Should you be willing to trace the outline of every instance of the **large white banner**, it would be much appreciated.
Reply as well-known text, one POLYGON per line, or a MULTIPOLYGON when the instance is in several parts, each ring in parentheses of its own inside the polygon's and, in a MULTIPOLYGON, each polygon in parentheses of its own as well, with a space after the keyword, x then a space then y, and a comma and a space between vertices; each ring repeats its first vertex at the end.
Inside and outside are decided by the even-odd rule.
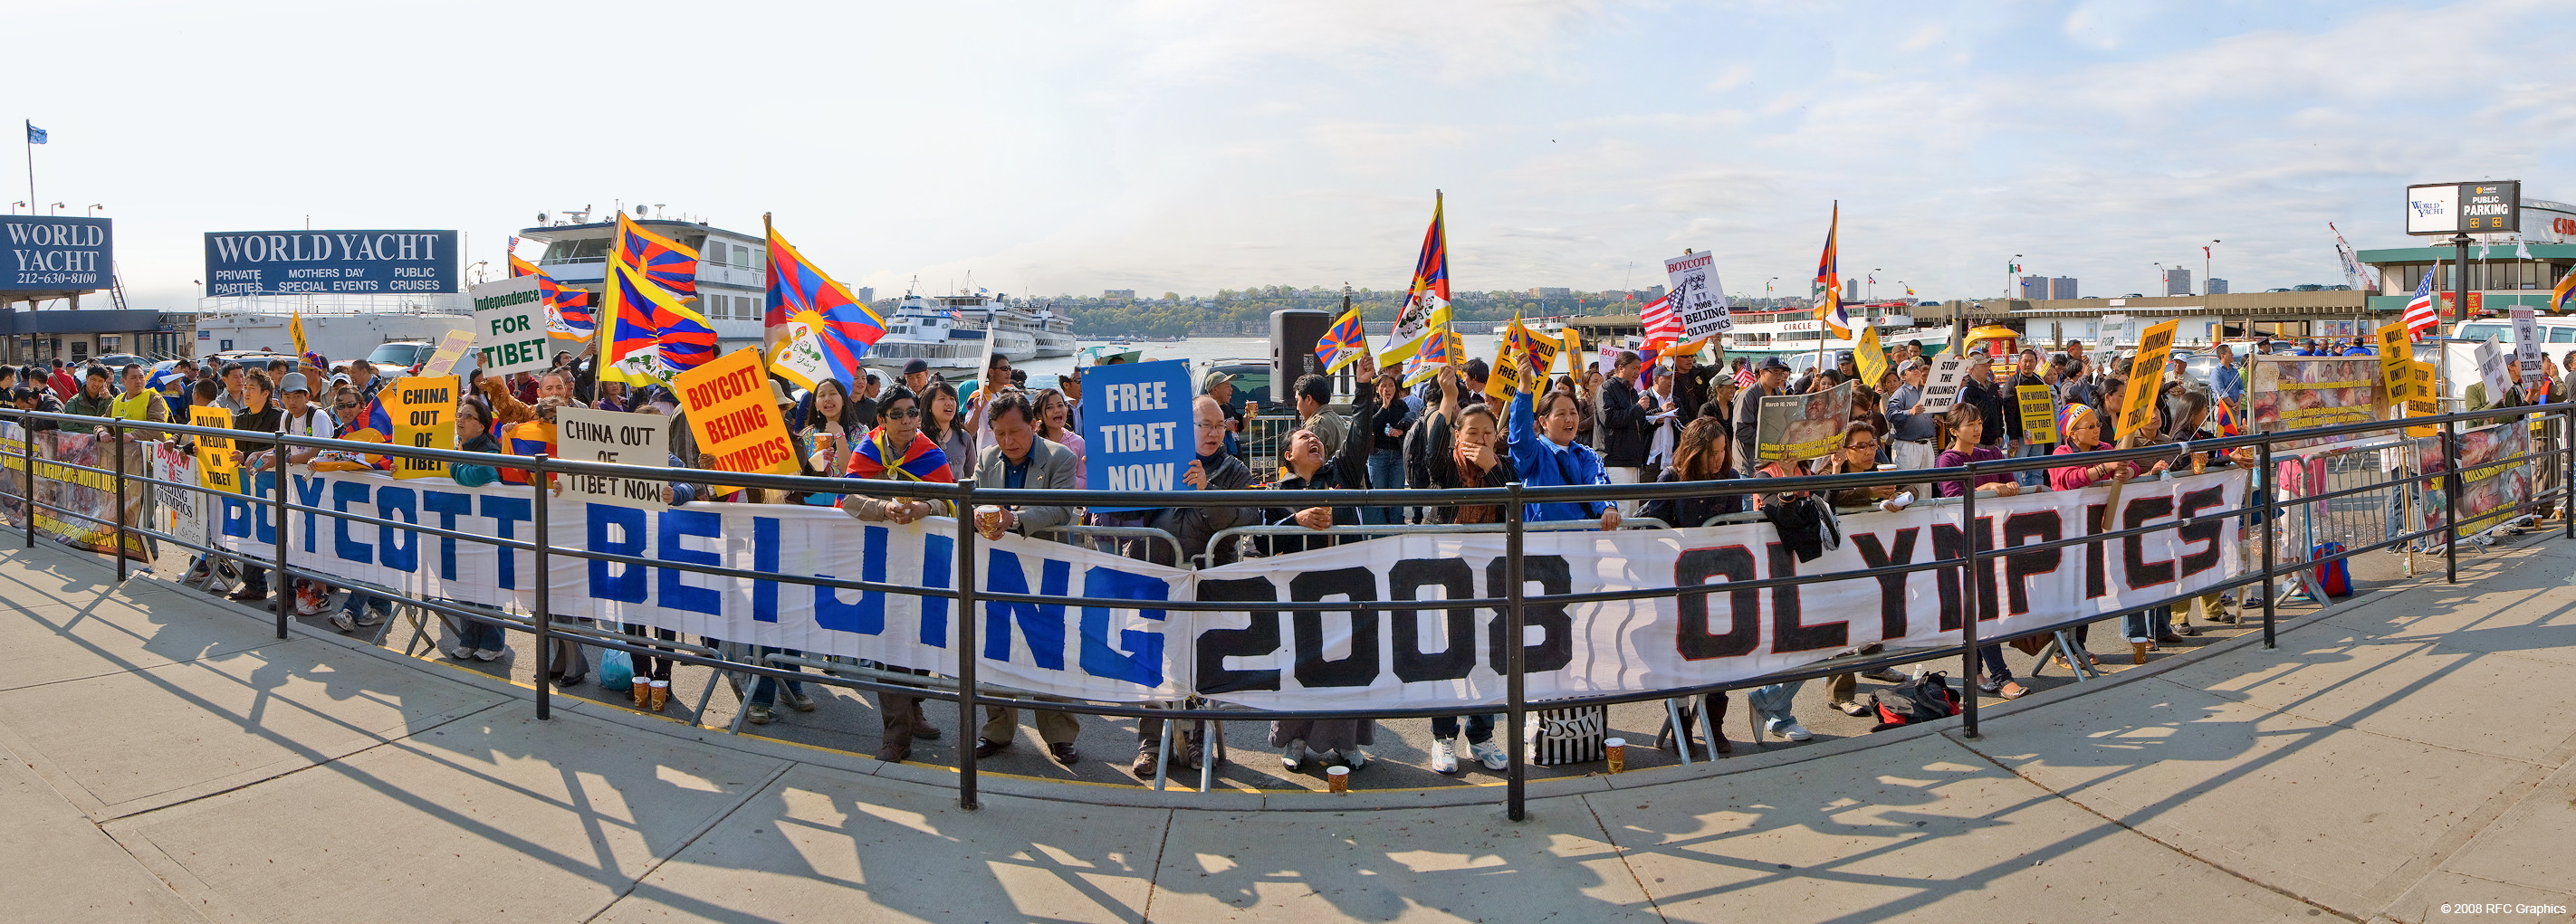
MULTIPOLYGON (((1449 534, 1376 539, 1188 572, 1049 541, 1010 537, 976 544, 982 593, 1135 600, 1132 609, 978 600, 980 677, 989 683, 1047 695, 1120 702, 1175 700, 1192 690, 1217 701, 1280 709, 1499 704, 1503 695, 1501 607, 1443 605, 1442 601, 1505 597, 1504 535, 1449 534), (1164 611, 1156 600, 1313 602, 1316 608, 1290 613, 1164 611)), ((2115 497, 2108 488, 1979 499, 1977 522, 1963 531, 1955 504, 1844 517, 1840 546, 1801 562, 1773 526, 1528 533, 1521 565, 1528 594, 1683 588, 1937 561, 1966 547, 2003 548, 2164 523, 2177 528, 2085 546, 2006 555, 1980 567, 1974 593, 1983 637, 1999 638, 2082 616, 2114 616, 2156 599, 2205 588, 2241 569, 2234 543, 2241 471, 2133 483, 2115 497)), ((1536 699, 1735 681, 1813 662, 1874 640, 1907 647, 1956 643, 1967 593, 1956 567, 1893 576, 1659 599, 1527 606, 1528 691, 1536 699)), ((953 672, 957 619, 949 600, 741 579, 562 555, 551 558, 549 604, 555 614, 661 627, 699 636, 953 672)), ((555 546, 666 561, 947 590, 957 570, 952 520, 863 524, 828 506, 705 504, 650 510, 552 499, 546 512, 555 546)), ((519 550, 308 514, 290 514, 290 560, 299 567, 392 588, 404 594, 524 609, 532 604, 532 555, 519 550)), ((537 500, 526 486, 471 488, 364 471, 292 476, 297 503, 505 539, 529 539, 537 500)), ((276 539, 264 503, 222 495, 211 524, 232 547, 264 553, 276 539)))

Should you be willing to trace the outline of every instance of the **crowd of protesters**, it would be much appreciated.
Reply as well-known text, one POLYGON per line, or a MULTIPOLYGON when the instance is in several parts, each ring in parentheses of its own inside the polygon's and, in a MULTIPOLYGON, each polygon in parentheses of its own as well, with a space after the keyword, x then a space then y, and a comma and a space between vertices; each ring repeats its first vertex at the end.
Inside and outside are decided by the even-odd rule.
MULTIPOLYGON (((1644 503, 1532 503, 1520 513, 1527 522, 1579 521, 1612 531, 1633 518, 1674 527, 1766 520, 1799 537, 1836 512, 1900 509, 1919 498, 2063 490, 2250 463, 2244 452, 2070 466, 1814 495, 1731 483, 1806 475, 1943 468, 1979 461, 2092 452, 2112 444, 2107 428, 2127 398, 2126 358, 2088 355, 2080 341, 2058 356, 2026 349, 2008 359, 1972 349, 1966 380, 1945 409, 1926 392, 1932 357, 1916 342, 1894 346, 1877 381, 1863 381, 1852 357, 1798 375, 1778 357, 1718 366, 1625 350, 1553 380, 1523 359, 1518 388, 1499 401, 1487 396, 1491 367, 1476 359, 1412 381, 1360 358, 1348 412, 1334 409, 1332 380, 1312 374, 1286 384, 1296 427, 1274 443, 1275 459, 1247 459, 1259 404, 1235 399, 1232 376, 1207 374, 1192 405, 1195 456, 1182 479, 1196 489, 1444 488, 1693 482, 1734 490, 1644 503), (1763 460, 1757 432, 1763 397, 1822 393, 1850 381, 1851 413, 1829 455, 1805 461, 1763 460), (2028 387, 2044 386, 2055 437, 2025 427, 2028 387), (1252 461, 1277 477, 1258 485, 1252 461)), ((963 383, 946 382, 923 362, 803 391, 772 381, 804 474, 876 481, 1042 489, 1086 487, 1081 370, 1038 390, 1003 357, 963 383)), ((674 480, 667 501, 830 505, 861 521, 909 524, 931 515, 960 517, 989 539, 1009 533, 1102 547, 1165 565, 1299 551, 1355 538, 1349 527, 1495 523, 1508 517, 1500 504, 1425 507, 1305 505, 1287 493, 1260 507, 1101 512, 1051 505, 985 505, 966 511, 853 483, 847 493, 783 492, 674 480), (1059 526, 1147 526, 1171 541, 1077 539, 1059 526), (1210 548, 1218 533, 1251 524, 1301 527, 1210 548)), ((149 423, 187 422, 192 404, 223 408, 243 432, 384 439, 372 423, 387 376, 366 360, 338 364, 313 355, 258 364, 180 361, 157 373, 138 365, 0 367, 0 390, 21 408, 133 420, 127 439, 157 439, 149 423)), ((469 372, 456 411, 459 448, 499 455, 553 454, 557 411, 572 406, 684 417, 669 388, 598 381, 588 360, 566 354, 544 373, 491 377, 469 372)), ((2214 409, 2243 402, 2247 368, 2222 344, 2213 371, 2197 377, 2178 361, 2129 448, 2212 438, 2214 409)), ((1273 722, 1269 741, 1290 771, 1316 758, 1357 770, 1370 760, 1374 721, 1334 719, 1273 722)), ((1506 767, 1493 714, 1434 718, 1431 769, 1456 774, 1462 756, 1495 771, 1506 767)), ((2191 621, 2232 622, 2214 592, 2188 606, 2128 613, 2121 629, 2140 652, 2200 633, 2191 621)), ((350 632, 384 624, 391 600, 307 581, 295 589, 297 610, 350 632)), ((880 759, 906 760, 912 741, 941 736, 912 696, 882 693, 880 759)), ((451 619, 442 654, 490 662, 509 655, 498 612, 489 619, 451 619)), ((1790 709, 1802 681, 1743 691, 1765 734, 1794 742, 1811 736, 1790 709)), ((288 465, 366 467, 367 457, 237 439, 248 472, 288 465)), ((777 709, 816 710, 798 682, 753 681, 746 720, 772 723, 777 709)), ((1042 709, 1033 720, 1047 757, 1069 766, 1079 761, 1075 714, 1042 709)), ((675 661, 647 654, 632 660, 635 704, 660 711, 675 661)), ((569 638, 541 656, 555 683, 574 687, 589 678, 596 657, 569 638)), ((2540 403, 2559 394, 2555 369, 2491 398, 2472 388, 2472 409, 2540 403)), ((972 747, 985 758, 1009 749, 1017 736, 1017 710, 990 708, 972 747)), ((2024 695, 1998 644, 1980 650, 1980 689, 2008 698, 2024 695)), ((458 485, 528 484, 530 473, 497 463, 449 467, 458 485)), ((669 463, 676 468, 713 468, 682 421, 673 422, 669 463)), ((1134 774, 1151 776, 1161 749, 1162 720, 1140 721, 1134 774)), ((1201 766, 1204 728, 1189 727, 1169 755, 1173 770, 1201 766)), ((265 573, 242 565, 230 599, 255 604, 271 594, 265 573)), ((1861 715, 1854 674, 1826 678, 1831 706, 1861 715)), ((674 631, 622 626, 643 645, 680 642, 674 631)), ((2300 355, 2344 355, 2357 348, 2313 341, 2289 345, 2300 355)), ((1729 696, 1715 692, 1691 706, 1723 716, 1729 696)), ((894 674, 928 675, 929 669, 879 664, 894 674)), ((198 559, 192 581, 222 565, 198 559)))

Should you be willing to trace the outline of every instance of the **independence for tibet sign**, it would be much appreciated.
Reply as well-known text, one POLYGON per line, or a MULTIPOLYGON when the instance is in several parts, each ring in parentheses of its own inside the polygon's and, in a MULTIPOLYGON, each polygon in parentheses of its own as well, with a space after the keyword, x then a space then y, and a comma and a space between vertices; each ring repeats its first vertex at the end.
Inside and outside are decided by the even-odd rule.
POLYGON ((549 363, 547 318, 536 275, 527 275, 479 285, 470 289, 478 365, 488 376, 543 370, 549 363))
POLYGON ((683 405, 700 453, 714 455, 716 469, 744 473, 795 474, 801 472, 794 445, 777 406, 760 349, 747 347, 677 376, 672 384, 683 405))
MULTIPOLYGON (((1181 476, 1196 457, 1196 435, 1187 362, 1181 359, 1089 368, 1084 374, 1087 483, 1095 490, 1122 491, 1188 490, 1181 476)), ((1148 508, 1094 506, 1094 511, 1118 511, 1148 508)))
MULTIPOLYGON (((668 440, 669 418, 658 414, 622 412, 565 407, 558 410, 558 450, 565 459, 643 466, 668 467, 668 440)), ((666 507, 665 480, 629 478, 565 473, 558 482, 566 497, 590 502, 651 510, 666 507)))
POLYGON ((1683 324, 1683 341, 1695 341, 1731 330, 1732 322, 1721 285, 1713 265, 1714 253, 1701 252, 1664 260, 1667 272, 1670 303, 1679 314, 1683 324))

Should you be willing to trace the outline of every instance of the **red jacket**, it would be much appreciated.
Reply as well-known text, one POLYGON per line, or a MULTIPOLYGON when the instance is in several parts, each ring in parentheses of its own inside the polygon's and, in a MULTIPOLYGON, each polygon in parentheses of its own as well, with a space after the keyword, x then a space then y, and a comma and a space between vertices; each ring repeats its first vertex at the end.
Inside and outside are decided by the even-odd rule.
POLYGON ((58 399, 66 401, 79 392, 79 382, 70 374, 68 367, 55 369, 47 384, 57 393, 58 399))

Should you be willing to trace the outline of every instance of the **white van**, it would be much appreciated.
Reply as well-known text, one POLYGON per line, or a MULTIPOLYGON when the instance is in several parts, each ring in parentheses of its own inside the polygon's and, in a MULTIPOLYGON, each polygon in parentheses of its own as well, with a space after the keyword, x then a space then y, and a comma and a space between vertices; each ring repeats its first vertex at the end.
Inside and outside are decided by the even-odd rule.
MULTIPOLYGON (((2443 356, 2448 360, 2446 397, 2457 398, 2463 397, 2469 384, 2479 382, 2475 356, 2477 342, 2494 341, 2510 362, 2514 349, 2512 321, 2504 317, 2488 317, 2453 324, 2452 339, 2443 344, 2443 356)), ((2576 349, 2576 316, 2556 316, 2543 314, 2536 318, 2542 352, 2563 370, 2567 352, 2576 349)))

